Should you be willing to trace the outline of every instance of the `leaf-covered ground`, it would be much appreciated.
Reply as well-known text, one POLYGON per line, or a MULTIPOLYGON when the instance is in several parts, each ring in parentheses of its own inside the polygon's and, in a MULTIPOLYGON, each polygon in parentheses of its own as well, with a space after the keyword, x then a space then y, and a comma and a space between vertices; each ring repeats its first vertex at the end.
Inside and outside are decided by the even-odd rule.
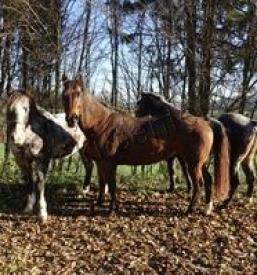
POLYGON ((48 192, 50 217, 46 224, 41 224, 37 221, 36 216, 27 216, 15 213, 20 211, 23 202, 21 198, 24 194, 21 187, 13 186, 0 189, 1 212, 0 221, 0 273, 22 273, 45 274, 49 273, 62 274, 146 274, 218 274, 224 272, 228 274, 252 274, 257 273, 257 204, 247 204, 247 200, 242 197, 236 200, 228 211, 220 213, 216 212, 211 216, 205 216, 202 211, 204 208, 202 204, 196 214, 186 216, 184 214, 188 201, 186 193, 181 191, 175 194, 161 194, 157 193, 147 194, 125 191, 119 191, 120 209, 116 214, 110 215, 105 208, 93 207, 97 192, 92 192, 84 197, 78 196, 73 192, 48 192))

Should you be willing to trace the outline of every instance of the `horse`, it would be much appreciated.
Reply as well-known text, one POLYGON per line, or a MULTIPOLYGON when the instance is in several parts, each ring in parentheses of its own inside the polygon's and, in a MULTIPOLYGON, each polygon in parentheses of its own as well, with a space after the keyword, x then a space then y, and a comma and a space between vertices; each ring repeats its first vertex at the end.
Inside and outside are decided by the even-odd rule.
MULTIPOLYGON (((221 207, 224 208, 228 206, 232 199, 237 188, 240 183, 239 178, 239 167, 241 165, 246 176, 246 180, 248 185, 247 196, 249 197, 249 201, 252 202, 253 198, 254 184, 257 178, 254 162, 254 157, 257 151, 257 120, 252 120, 240 114, 232 113, 226 113, 221 115, 218 119, 226 130, 230 147, 229 153, 230 161, 230 186, 228 198, 226 199, 221 207)), ((148 93, 143 93, 141 99, 137 104, 136 114, 139 116, 146 115, 161 115, 168 110, 166 110, 168 102, 160 96, 148 93)), ((175 155, 168 163, 168 170, 171 178, 169 191, 174 191, 174 177, 175 173, 174 166, 175 155)), ((183 171, 186 179, 188 191, 191 187, 191 180, 183 160, 179 159, 183 171)), ((213 121, 215 119, 209 118, 213 121)))
POLYGON ((249 199, 249 203, 253 202, 254 186, 256 184, 257 178, 254 160, 257 150, 257 121, 249 118, 241 114, 233 113, 225 113, 217 119, 222 122, 227 131, 231 149, 230 152, 230 189, 228 198, 225 201, 223 205, 224 208, 228 207, 240 183, 239 178, 239 169, 240 164, 246 177, 247 187, 248 185, 246 194, 249 199))
MULTIPOLYGON (((138 118, 131 115, 118 113, 102 104, 92 95, 85 90, 82 77, 78 76, 74 79, 68 79, 64 74, 62 78, 63 84, 62 99, 68 125, 72 127, 77 123, 85 135, 89 144, 87 148, 91 157, 96 161, 99 179, 99 193, 97 204, 102 206, 105 183, 108 184, 111 197, 110 206, 110 211, 118 209, 116 194, 116 171, 117 165, 146 165, 169 159, 175 155, 179 155, 185 161, 193 183, 193 193, 187 211, 188 213, 194 211, 198 201, 199 193, 199 186, 204 182, 202 171, 205 166, 214 143, 214 135, 210 122, 198 117, 184 115, 180 112, 173 110, 169 113, 157 118, 147 117, 138 118)), ((229 162, 226 136, 221 141, 216 152, 217 160, 215 163, 216 192, 218 199, 223 200, 227 197, 229 181, 229 162)), ((206 198, 208 208, 212 208, 212 200, 211 187, 206 198)))
POLYGON ((27 201, 24 213, 32 213, 38 197, 39 211, 39 217, 43 223, 47 220, 47 205, 44 193, 44 187, 50 159, 58 159, 70 156, 78 151, 86 171, 86 175, 84 181, 83 187, 87 192, 90 187, 90 182, 93 166, 93 162, 89 159, 85 153, 85 149, 87 145, 86 139, 79 127, 75 127, 71 128, 67 126, 64 113, 52 114, 36 104, 29 90, 18 89, 8 92, 6 119, 7 119, 7 146, 12 152, 16 162, 22 173, 24 180, 27 181, 27 201), (33 163, 35 163, 36 182, 33 181, 33 163))

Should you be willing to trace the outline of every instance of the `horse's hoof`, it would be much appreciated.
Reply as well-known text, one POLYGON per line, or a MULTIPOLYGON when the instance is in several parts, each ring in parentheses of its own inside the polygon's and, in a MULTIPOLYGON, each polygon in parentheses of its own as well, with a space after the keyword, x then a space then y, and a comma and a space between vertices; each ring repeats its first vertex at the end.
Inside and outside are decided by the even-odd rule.
POLYGON ((216 208, 220 211, 227 209, 229 205, 228 203, 223 203, 216 208))
POLYGON ((111 204, 109 208, 110 213, 114 213, 118 211, 119 209, 119 208, 117 204, 111 204))
POLYGON ((206 212, 205 210, 206 215, 210 215, 212 213, 213 207, 213 202, 212 201, 210 202, 209 203, 206 208, 206 212))
POLYGON ((23 210, 22 212, 25 214, 32 214, 33 212, 33 208, 29 207, 31 206, 26 206, 23 210))
POLYGON ((252 204, 254 202, 254 198, 252 197, 250 197, 249 200, 249 204, 252 204))
POLYGON ((175 191, 175 189, 174 188, 170 188, 166 191, 169 193, 174 193, 175 191))
POLYGON ((192 207, 188 207, 188 208, 185 213, 187 215, 191 214, 195 212, 195 209, 192 207))
POLYGON ((41 209, 39 214, 39 218, 40 222, 44 224, 45 222, 46 224, 47 220, 48 217, 46 209, 41 209))
POLYGON ((96 205, 99 207, 102 207, 103 205, 103 200, 99 200, 98 198, 96 205))
POLYGON ((46 216, 39 216, 39 219, 40 223, 44 224, 48 223, 47 222, 48 217, 46 216))
POLYGON ((88 186, 84 187, 81 191, 81 194, 84 195, 88 194, 90 191, 90 186, 88 186))
POLYGON ((108 185, 105 185, 105 187, 104 194, 107 195, 109 191, 109 189, 108 185))

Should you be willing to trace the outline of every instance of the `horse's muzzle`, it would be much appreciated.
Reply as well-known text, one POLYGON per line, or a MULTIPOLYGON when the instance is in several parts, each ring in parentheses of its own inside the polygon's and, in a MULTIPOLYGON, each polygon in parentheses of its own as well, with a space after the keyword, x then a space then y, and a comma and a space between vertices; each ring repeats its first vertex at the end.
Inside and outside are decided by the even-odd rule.
POLYGON ((66 116, 66 120, 69 127, 74 127, 76 123, 77 120, 78 122, 78 117, 76 115, 72 115, 70 116, 66 116))
POLYGON ((10 139, 11 143, 18 147, 19 147, 23 146, 25 142, 25 138, 24 138, 20 135, 11 134, 10 139))

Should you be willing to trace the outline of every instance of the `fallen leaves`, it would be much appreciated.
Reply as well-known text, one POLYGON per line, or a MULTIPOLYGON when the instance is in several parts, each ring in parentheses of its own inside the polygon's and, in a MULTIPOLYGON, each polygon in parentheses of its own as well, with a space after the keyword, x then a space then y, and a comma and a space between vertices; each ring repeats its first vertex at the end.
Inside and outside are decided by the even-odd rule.
MULTIPOLYGON (((92 212, 91 206, 96 197, 96 193, 91 193, 79 199, 75 194, 61 193, 55 193, 49 204, 49 210, 50 216, 47 224, 40 224, 34 216, 26 216, 17 214, 11 209, 12 203, 11 199, 3 202, 9 206, 9 212, 3 213, 0 218, 0 273, 29 273, 38 274, 57 273, 68 274, 75 273, 79 274, 90 273, 109 274, 140 273, 163 274, 177 273, 181 274, 208 273, 216 274, 221 272, 232 273, 252 273, 256 272, 257 254, 257 236, 256 205, 244 206, 246 199, 242 198, 234 203, 228 211, 220 213, 214 212, 212 216, 207 217, 199 210, 194 214, 186 216, 182 213, 188 203, 186 194, 142 194, 134 192, 123 191, 119 193, 120 203, 120 209, 115 215, 109 215, 107 209, 94 207, 92 212)), ((202 205, 199 209, 203 209, 202 205)))

